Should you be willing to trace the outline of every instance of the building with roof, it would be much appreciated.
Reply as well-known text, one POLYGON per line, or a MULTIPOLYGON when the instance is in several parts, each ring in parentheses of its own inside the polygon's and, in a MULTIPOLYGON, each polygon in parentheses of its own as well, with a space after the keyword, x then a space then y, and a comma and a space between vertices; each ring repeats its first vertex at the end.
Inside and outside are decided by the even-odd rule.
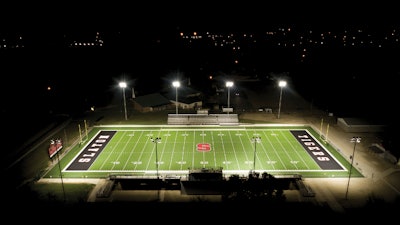
POLYGON ((151 93, 153 94, 149 94, 141 96, 137 96, 137 97, 133 99, 133 105, 134 109, 140 112, 147 112, 160 111, 168 109, 172 107, 172 105, 171 101, 159 93, 151 93))

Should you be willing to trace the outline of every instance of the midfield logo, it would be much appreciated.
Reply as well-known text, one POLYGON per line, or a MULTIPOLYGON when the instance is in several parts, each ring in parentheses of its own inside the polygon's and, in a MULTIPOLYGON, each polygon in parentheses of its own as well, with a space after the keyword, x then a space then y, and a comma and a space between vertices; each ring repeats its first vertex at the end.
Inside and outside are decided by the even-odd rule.
POLYGON ((200 143, 198 144, 197 145, 197 150, 200 151, 210 151, 211 149, 211 148, 210 144, 206 143, 200 143))

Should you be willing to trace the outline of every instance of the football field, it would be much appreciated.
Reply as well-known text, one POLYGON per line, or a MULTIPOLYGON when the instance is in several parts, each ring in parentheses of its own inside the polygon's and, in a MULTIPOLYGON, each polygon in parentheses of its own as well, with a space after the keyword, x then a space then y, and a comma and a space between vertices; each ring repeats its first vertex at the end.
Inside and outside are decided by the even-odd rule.
MULTIPOLYGON (((267 172, 271 174, 298 174, 311 177, 343 177, 348 175, 349 163, 332 146, 321 140, 318 134, 309 127, 243 127, 239 126, 229 127, 164 127, 99 127, 92 129, 86 141, 76 146, 63 157, 61 161, 63 176, 68 177, 102 177, 114 174, 145 176, 170 176, 188 174, 189 169, 216 168, 222 168, 224 174, 247 174, 251 171, 262 172, 267 172)), ((57 172, 55 167, 47 176, 57 177, 57 172)), ((356 171, 352 171, 353 177, 361 174, 356 171)))

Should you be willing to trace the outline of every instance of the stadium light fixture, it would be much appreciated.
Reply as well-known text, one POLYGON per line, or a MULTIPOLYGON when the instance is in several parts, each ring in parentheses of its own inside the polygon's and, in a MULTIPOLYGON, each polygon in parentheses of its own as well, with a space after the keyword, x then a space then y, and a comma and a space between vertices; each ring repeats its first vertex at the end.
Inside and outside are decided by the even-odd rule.
POLYGON ((127 120, 127 112, 126 103, 125 88, 127 87, 127 83, 125 82, 120 82, 119 85, 122 89, 123 91, 123 100, 124 108, 125 120, 127 120))
POLYGON ((348 193, 350 181, 352 169, 353 167, 354 156, 356 148, 356 144, 361 142, 361 137, 355 137, 351 138, 350 142, 354 143, 353 152, 351 158, 351 165, 350 165, 348 181, 347 186, 345 197, 346 201, 348 198, 348 193))
POLYGON ((159 178, 159 172, 158 159, 157 144, 160 143, 161 143, 161 139, 160 137, 156 137, 156 138, 151 137, 151 141, 156 144, 155 145, 156 161, 156 171, 157 181, 159 178))
POLYGON ((174 81, 172 84, 174 88, 175 86, 176 94, 176 99, 175 103, 176 107, 176 114, 178 114, 178 92, 177 90, 179 86, 180 88, 180 82, 178 81, 174 81))
POLYGON ((226 83, 226 87, 228 88, 228 92, 227 103, 228 113, 229 115, 230 101, 230 89, 233 85, 233 82, 232 81, 227 81, 226 83))
POLYGON ((253 172, 255 172, 255 168, 256 156, 256 144, 261 142, 261 137, 257 136, 255 136, 251 138, 252 143, 254 143, 254 152, 253 167, 253 172))
POLYGON ((283 86, 284 88, 287 84, 287 82, 282 80, 281 79, 278 84, 280 88, 280 93, 279 104, 278 113, 278 117, 277 117, 279 120, 280 116, 281 108, 282 94, 283 86))

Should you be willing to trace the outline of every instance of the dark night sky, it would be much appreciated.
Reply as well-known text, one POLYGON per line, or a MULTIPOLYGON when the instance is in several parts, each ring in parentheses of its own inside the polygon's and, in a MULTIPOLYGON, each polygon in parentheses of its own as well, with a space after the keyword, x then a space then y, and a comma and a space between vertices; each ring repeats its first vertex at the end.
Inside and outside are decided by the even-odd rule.
MULTIPOLYGON (((112 6, 97 9, 78 7, 70 10, 69 7, 58 6, 51 10, 36 10, 25 7, 2 15, 2 28, 7 31, 23 30, 35 34, 53 32, 88 30, 115 32, 120 31, 133 34, 131 38, 141 34, 135 41, 139 44, 127 49, 112 49, 76 52, 51 48, 1 53, 1 87, 3 120, 8 125, 10 120, 3 115, 13 116, 15 121, 28 113, 33 116, 41 115, 48 110, 43 102, 53 101, 68 106, 74 106, 81 110, 87 102, 98 104, 103 104, 95 101, 100 97, 110 100, 115 91, 112 84, 125 73, 135 82, 139 82, 137 77, 143 77, 141 87, 152 84, 152 80, 178 69, 197 65, 167 45, 161 49, 153 47, 160 39, 162 44, 173 43, 174 36, 178 30, 219 31, 264 31, 280 25, 291 25, 321 29, 328 27, 338 29, 360 25, 382 29, 398 22, 396 7, 382 3, 376 4, 363 2, 350 4, 346 2, 335 1, 320 3, 289 3, 269 4, 262 1, 225 2, 206 1, 190 4, 186 1, 172 3, 168 1, 163 3, 152 2, 144 5, 112 6), (49 96, 45 89, 48 85, 53 85, 60 94, 56 97, 49 96)), ((284 54, 265 70, 290 72, 298 90, 308 97, 320 102, 322 108, 370 109, 369 114, 394 114, 393 100, 396 88, 393 79, 400 75, 397 64, 400 52, 391 50, 378 52, 340 52, 334 50, 320 54, 312 64, 301 68, 292 65, 284 54), (332 85, 326 86, 320 84, 328 80, 332 85)), ((219 66, 221 58, 208 51, 204 56, 195 59, 216 57, 209 62, 210 70, 219 66)), ((263 60, 258 58, 261 67, 263 60)), ((254 60, 259 55, 252 55, 254 60)))
MULTIPOLYGON (((152 41, 139 42, 146 39, 140 39, 137 43, 146 43, 126 49, 108 49, 76 50, 55 48, 19 50, 2 53, 3 70, 2 87, 3 105, 24 109, 33 108, 40 102, 47 102, 48 98, 55 98, 49 95, 45 88, 50 85, 58 95, 53 101, 60 101, 67 105, 73 104, 79 107, 82 99, 92 104, 104 104, 96 100, 101 99, 109 100, 110 96, 114 94, 113 85, 124 74, 136 82, 137 91, 157 91, 156 81, 161 82, 169 73, 179 70, 193 76, 197 73, 201 76, 206 76, 206 71, 229 73, 235 69, 225 65, 230 56, 218 50, 196 51, 191 52, 174 48, 176 43, 171 41, 175 29, 165 35, 152 34, 148 36, 152 41), (162 44, 154 46, 159 38, 162 44), (172 43, 174 47, 169 47, 167 43, 172 43), (199 71, 199 67, 203 69, 203 73, 199 71)), ((385 104, 388 97, 395 91, 394 82, 386 82, 399 75, 396 61, 399 57, 397 52, 369 50, 348 51, 344 50, 329 50, 318 52, 311 62, 303 67, 292 62, 291 53, 267 49, 250 54, 245 68, 249 74, 256 70, 260 73, 277 72, 290 72, 298 90, 306 97, 321 99, 321 106, 330 110, 343 104, 346 108, 355 108, 350 99, 358 99, 356 103, 365 108, 369 108, 368 103, 371 98, 379 107, 371 106, 371 110, 375 110, 385 104)))

